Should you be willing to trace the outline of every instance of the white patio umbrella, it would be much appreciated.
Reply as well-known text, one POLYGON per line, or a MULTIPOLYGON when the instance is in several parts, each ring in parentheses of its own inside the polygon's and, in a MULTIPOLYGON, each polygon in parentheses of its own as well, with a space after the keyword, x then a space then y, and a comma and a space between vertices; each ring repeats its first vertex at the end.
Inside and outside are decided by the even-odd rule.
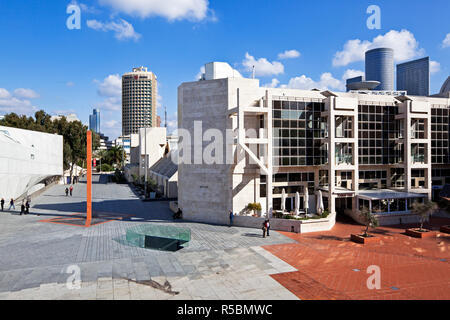
POLYGON ((304 200, 304 207, 306 215, 308 213, 309 205, 309 194, 307 186, 305 189, 304 200))
POLYGON ((281 205, 281 211, 284 212, 285 212, 286 208, 286 193, 284 187, 282 190, 281 205))
POLYGON ((300 195, 297 191, 295 197, 295 215, 299 215, 300 201, 300 195))
POLYGON ((322 215, 322 214, 324 210, 323 198, 321 190, 318 191, 317 202, 317 214, 322 215))

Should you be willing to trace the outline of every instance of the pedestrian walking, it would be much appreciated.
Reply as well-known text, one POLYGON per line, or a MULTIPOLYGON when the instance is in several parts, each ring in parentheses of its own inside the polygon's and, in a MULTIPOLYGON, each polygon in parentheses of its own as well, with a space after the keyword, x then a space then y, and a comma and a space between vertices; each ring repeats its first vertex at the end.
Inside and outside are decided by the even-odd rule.
POLYGON ((12 207, 15 211, 14 199, 12 198, 11 197, 9 209, 7 210, 11 210, 12 207))
POLYGON ((29 214, 30 204, 30 200, 27 200, 25 206, 25 214, 29 214))
POLYGON ((69 190, 66 186, 65 190, 66 198, 68 196, 69 190))
POLYGON ((266 221, 267 236, 270 236, 269 232, 270 230, 270 222, 268 218, 266 221))
POLYGON ((1 206, 1 211, 4 211, 4 206, 5 202, 4 198, 1 198, 0 202, 1 206))
POLYGON ((234 215, 232 211, 230 209, 229 214, 229 219, 230 223, 229 226, 231 227, 233 225, 233 221, 234 215))
POLYGON ((265 221, 262 226, 263 234, 263 238, 266 238, 267 227, 266 226, 266 221, 265 221))
POLYGON ((70 189, 70 196, 72 196, 73 191, 73 187, 71 184, 69 191, 70 189))
POLYGON ((25 205, 24 200, 22 200, 21 207, 20 215, 24 214, 25 212, 25 205))

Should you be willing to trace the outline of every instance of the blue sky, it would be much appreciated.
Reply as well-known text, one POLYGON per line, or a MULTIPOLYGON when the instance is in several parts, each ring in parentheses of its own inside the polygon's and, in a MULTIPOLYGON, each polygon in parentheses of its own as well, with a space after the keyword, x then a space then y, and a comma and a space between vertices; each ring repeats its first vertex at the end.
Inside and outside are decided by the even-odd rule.
MULTIPOLYGON (((397 62, 428 56, 433 62, 433 72, 431 76, 431 92, 435 94, 450 73, 450 4, 449 0, 417 1, 411 0, 369 1, 355 0, 347 1, 325 0, 320 1, 280 0, 183 0, 1 0, 0 5, 0 114, 13 111, 32 115, 36 109, 43 109, 50 114, 75 113, 86 124, 93 107, 100 107, 102 114, 102 130, 113 139, 121 133, 120 88, 119 76, 137 66, 146 66, 158 76, 159 84, 160 106, 167 106, 170 127, 176 126, 177 88, 182 82, 193 81, 203 65, 211 61, 226 61, 245 76, 251 75, 245 65, 256 65, 256 73, 262 84, 307 89, 314 87, 342 90, 344 75, 356 75, 365 69, 361 54, 368 48, 395 45, 397 62), (81 30, 68 30, 66 7, 75 2, 81 7, 81 30), (368 29, 366 22, 370 15, 365 12, 370 5, 377 5, 381 10, 381 29, 368 29), (287 51, 288 55, 284 57, 279 55, 287 51)), ((163 117, 163 107, 157 111, 163 117)))

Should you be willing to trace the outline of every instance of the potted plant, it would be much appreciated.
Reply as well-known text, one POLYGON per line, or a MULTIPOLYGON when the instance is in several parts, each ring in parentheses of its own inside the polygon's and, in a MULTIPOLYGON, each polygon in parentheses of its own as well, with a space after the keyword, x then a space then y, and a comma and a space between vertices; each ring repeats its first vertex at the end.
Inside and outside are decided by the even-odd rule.
POLYGON ((379 241, 379 238, 375 237, 376 236, 368 234, 369 227, 376 228, 379 224, 378 220, 367 207, 363 207, 360 212, 360 215, 366 227, 363 234, 351 234, 351 240, 357 243, 361 243, 363 244, 377 242, 379 241))
POLYGON ((423 238, 432 237, 436 236, 436 233, 430 230, 423 228, 424 223, 428 216, 431 216, 434 211, 437 207, 435 203, 427 200, 422 203, 416 202, 412 204, 412 213, 419 216, 420 222, 420 228, 411 228, 406 230, 406 234, 413 237, 419 238, 423 238))
POLYGON ((262 208, 260 203, 249 203, 245 209, 245 212, 253 212, 253 216, 259 216, 260 211, 261 213, 262 208))

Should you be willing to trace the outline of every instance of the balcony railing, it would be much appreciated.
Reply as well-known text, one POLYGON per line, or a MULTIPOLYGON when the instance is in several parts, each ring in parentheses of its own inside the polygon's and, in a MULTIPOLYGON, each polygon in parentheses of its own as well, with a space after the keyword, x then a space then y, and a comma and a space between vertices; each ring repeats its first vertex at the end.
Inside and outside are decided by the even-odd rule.
POLYGON ((353 156, 351 155, 340 155, 336 156, 336 164, 339 165, 344 164, 348 164, 352 165, 353 163, 353 156))
POLYGON ((412 162, 415 163, 425 163, 425 155, 412 155, 411 158, 412 158, 412 162))

